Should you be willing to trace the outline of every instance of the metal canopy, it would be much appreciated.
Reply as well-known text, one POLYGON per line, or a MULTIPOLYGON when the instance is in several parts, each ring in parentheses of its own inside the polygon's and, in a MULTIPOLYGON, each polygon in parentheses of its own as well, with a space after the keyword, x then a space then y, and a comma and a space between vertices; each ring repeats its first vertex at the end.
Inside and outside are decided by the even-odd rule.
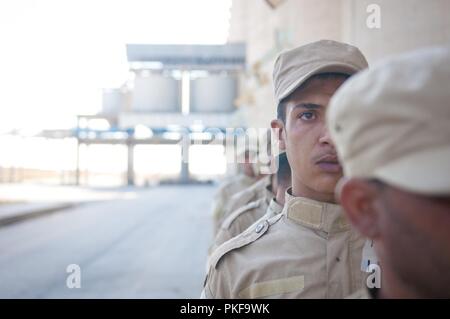
POLYGON ((127 58, 130 63, 140 66, 144 68, 152 63, 158 63, 162 64, 159 68, 174 68, 179 67, 191 69, 216 68, 221 69, 241 69, 245 67, 245 44, 241 43, 233 43, 235 44, 215 45, 165 45, 143 44, 127 44, 127 58))

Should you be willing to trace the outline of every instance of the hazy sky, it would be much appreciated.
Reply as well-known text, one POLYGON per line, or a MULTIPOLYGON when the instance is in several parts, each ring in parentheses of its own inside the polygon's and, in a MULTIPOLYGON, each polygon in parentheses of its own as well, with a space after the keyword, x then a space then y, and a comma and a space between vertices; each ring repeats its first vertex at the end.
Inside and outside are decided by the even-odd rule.
POLYGON ((72 124, 73 115, 96 112, 101 107, 101 88, 119 86, 127 77, 128 66, 126 60, 125 43, 192 43, 215 44, 225 43, 228 33, 231 0, 56 0, 1 0, 0 5, 0 133, 15 127, 28 129, 66 127, 72 124))

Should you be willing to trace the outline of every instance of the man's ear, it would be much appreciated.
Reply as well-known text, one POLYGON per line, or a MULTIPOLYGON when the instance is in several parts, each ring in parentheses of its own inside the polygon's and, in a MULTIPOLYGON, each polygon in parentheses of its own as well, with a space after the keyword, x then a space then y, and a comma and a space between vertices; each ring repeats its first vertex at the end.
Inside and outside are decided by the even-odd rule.
POLYGON ((271 121, 272 135, 273 133, 276 137, 278 141, 280 150, 286 151, 285 135, 284 132, 285 130, 283 121, 282 121, 279 119, 275 119, 271 121))
POLYGON ((365 179, 357 178, 352 178, 348 179, 344 177, 339 182, 336 188, 336 195, 338 202, 342 205, 348 219, 351 223, 362 235, 371 239, 376 239, 379 235, 379 216, 377 211, 375 208, 375 203, 380 191, 377 187, 365 179))

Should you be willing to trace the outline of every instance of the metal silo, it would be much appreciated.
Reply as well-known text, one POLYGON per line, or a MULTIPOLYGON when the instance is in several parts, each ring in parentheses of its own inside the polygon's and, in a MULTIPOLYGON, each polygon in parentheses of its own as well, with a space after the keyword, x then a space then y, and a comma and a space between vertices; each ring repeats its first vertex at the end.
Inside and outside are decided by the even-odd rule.
POLYGON ((111 115, 115 115, 119 113, 123 108, 124 107, 125 99, 124 94, 121 89, 117 88, 112 88, 114 89, 103 89, 102 96, 102 109, 101 113, 104 114, 111 115))
POLYGON ((200 77, 196 79, 192 79, 190 85, 190 108, 191 112, 200 113, 223 112, 230 112, 234 110, 234 101, 236 97, 237 87, 236 78, 228 75, 211 75, 204 77, 200 77))
POLYGON ((181 112, 181 81, 166 75, 153 73, 141 72, 142 73, 135 76, 131 110, 135 112, 144 112, 148 113, 157 112, 181 112))

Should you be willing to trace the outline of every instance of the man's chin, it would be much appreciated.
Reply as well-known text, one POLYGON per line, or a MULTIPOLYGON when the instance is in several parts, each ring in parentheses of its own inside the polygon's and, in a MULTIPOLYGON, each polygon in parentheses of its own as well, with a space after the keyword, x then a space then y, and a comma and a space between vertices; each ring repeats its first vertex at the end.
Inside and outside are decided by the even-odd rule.
POLYGON ((338 182, 342 176, 342 174, 321 174, 325 176, 320 176, 320 179, 316 185, 317 185, 316 191, 325 194, 330 194, 334 196, 335 189, 338 182))

